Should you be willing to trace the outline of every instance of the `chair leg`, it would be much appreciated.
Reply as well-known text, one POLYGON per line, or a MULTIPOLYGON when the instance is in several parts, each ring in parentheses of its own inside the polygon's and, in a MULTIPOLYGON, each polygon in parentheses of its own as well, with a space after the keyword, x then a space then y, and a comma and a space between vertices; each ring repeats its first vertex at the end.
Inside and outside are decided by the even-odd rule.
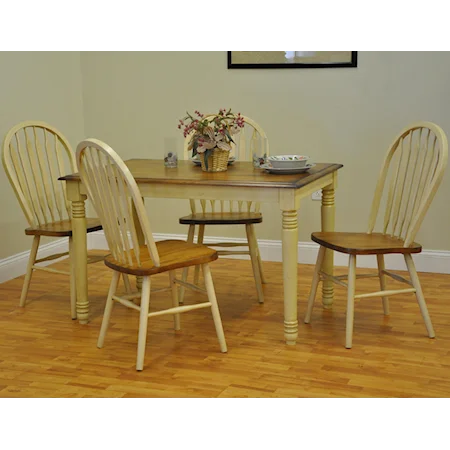
MULTIPOLYGON (((179 306, 178 295, 178 288, 176 284, 175 279, 176 272, 174 271, 169 271, 169 276, 172 294, 172 301, 173 307, 177 307, 179 306)), ((180 324, 180 314, 178 313, 179 314, 174 314, 174 328, 175 330, 179 330, 181 329, 180 324)))
POLYGON ((348 349, 352 348, 353 322, 354 324, 354 302, 356 279, 356 255, 351 254, 349 258, 348 284, 347 301, 346 326, 346 342, 345 347, 348 349))
MULTIPOLYGON (((187 242, 192 243, 193 243, 194 239, 195 229, 195 225, 191 225, 190 224, 187 238, 187 242)), ((184 298, 185 288, 184 286, 180 286, 179 297, 179 303, 182 304, 184 303, 184 298)), ((187 267, 183 269, 182 276, 182 281, 186 282, 187 281, 188 273, 189 268, 187 267)))
POLYGON ((257 290, 258 298, 259 303, 264 303, 264 296, 260 268, 258 261, 258 246, 255 233, 253 224, 246 224, 246 229, 247 237, 250 253, 254 276, 255 281, 257 290))
POLYGON ((131 294, 132 293, 132 289, 128 274, 122 273, 122 275, 126 292, 127 294, 131 294))
POLYGON ((141 298, 139 327, 138 338, 137 361, 136 366, 136 370, 139 371, 143 370, 144 361, 146 344, 147 336, 147 329, 149 309, 151 282, 149 276, 143 277, 142 293, 141 298))
POLYGON ((19 304, 20 304, 21 308, 25 306, 26 299, 28 292, 31 280, 33 270, 32 267, 35 262, 38 249, 40 240, 40 236, 34 236, 34 237, 27 266, 26 272, 19 304))
MULTIPOLYGON (((383 272, 385 269, 384 259, 384 255, 380 254, 381 255, 377 255, 378 273, 379 278, 380 282, 380 287, 382 291, 386 290, 387 286, 386 280, 386 276, 383 272)), ((389 315, 389 298, 386 296, 382 297, 383 310, 385 315, 389 315)))
MULTIPOLYGON (((257 239, 256 238, 257 253, 259 270, 262 284, 267 284, 267 280, 266 279, 263 270, 261 256, 260 251, 257 239)), ((256 232, 255 235, 256 237, 256 232)))
POLYGON ((208 299, 211 304, 211 308, 212 314, 221 351, 223 353, 227 352, 227 347, 224 333, 221 318, 214 287, 211 273, 210 268, 208 264, 203 264, 202 267, 203 275, 205 282, 208 298, 208 299))
POLYGON ((320 273, 326 250, 324 246, 320 246, 315 268, 312 282, 311 289, 308 301, 307 310, 304 321, 306 324, 310 323, 313 308, 316 296, 318 286, 320 279, 320 273))
POLYGON ((413 286, 416 290, 416 296, 421 312, 423 318, 427 329, 428 335, 431 339, 435 337, 435 333, 428 311, 419 279, 412 256, 411 254, 405 254, 404 256, 405 260, 413 286))
POLYGON ((71 235, 69 238, 69 250, 70 272, 70 298, 71 314, 72 320, 77 320, 76 303, 76 270, 75 257, 75 253, 73 249, 73 239, 71 235))
POLYGON ((259 245, 257 250, 258 252, 258 263, 261 280, 261 281, 263 284, 267 284, 267 281, 264 274, 262 264, 261 256, 259 248, 259 245))
POLYGON ((106 333, 109 323, 114 302, 112 298, 115 293, 116 292, 120 276, 120 273, 116 271, 113 271, 113 275, 110 286, 107 298, 104 312, 102 322, 101 328, 97 344, 98 349, 103 347, 103 346, 106 333))
MULTIPOLYGON (((199 225, 199 230, 198 234, 197 243, 202 244, 203 244, 204 239, 205 225, 199 225)), ((194 285, 198 285, 199 283, 200 267, 201 266, 197 265, 194 270, 194 285)))

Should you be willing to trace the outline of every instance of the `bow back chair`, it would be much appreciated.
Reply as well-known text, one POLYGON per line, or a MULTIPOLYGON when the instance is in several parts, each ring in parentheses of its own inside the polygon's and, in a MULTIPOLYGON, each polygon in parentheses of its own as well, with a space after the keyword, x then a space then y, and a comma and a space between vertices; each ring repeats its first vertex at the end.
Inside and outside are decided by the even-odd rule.
POLYGON ((136 369, 140 371, 143 367, 147 333, 148 318, 165 314, 174 315, 175 330, 180 330, 180 313, 201 308, 211 308, 221 351, 227 351, 219 310, 215 294, 209 263, 217 259, 217 252, 203 245, 174 240, 166 240, 155 243, 142 198, 135 180, 125 164, 113 149, 106 144, 96 139, 89 139, 81 142, 77 148, 77 156, 82 181, 102 223, 109 249, 111 254, 105 257, 105 264, 114 271, 107 299, 98 344, 100 349, 103 345, 113 306, 114 301, 139 312, 140 318, 139 325, 136 369), (207 302, 186 306, 179 306, 177 284, 181 283, 175 276, 176 269, 198 265, 202 267, 206 284, 207 302), (172 308, 149 313, 151 282, 151 275, 168 272, 172 294, 172 308), (142 292, 137 294, 127 294, 121 297, 115 295, 120 273, 143 277, 142 292), (145 245, 139 246, 137 226, 141 228, 145 241, 145 245), (132 206, 136 211, 138 224, 133 221, 132 206), (140 296, 140 305, 135 304, 131 300, 140 296))
POLYGON ((385 316, 389 314, 389 296, 398 294, 415 293, 429 337, 434 339, 435 333, 431 322, 412 254, 421 252, 422 247, 414 240, 440 184, 447 164, 448 156, 448 144, 446 135, 440 127, 430 122, 420 122, 406 128, 396 137, 385 158, 377 183, 366 233, 332 232, 317 232, 312 234, 312 240, 320 245, 319 253, 314 274, 304 322, 309 324, 319 281, 328 279, 347 288, 346 348, 352 348, 354 308, 354 300, 373 297, 381 297, 385 316), (356 275, 356 263, 357 255, 376 255, 377 259, 380 291, 369 293, 355 294, 356 279, 374 275, 356 275), (349 275, 335 277, 321 270, 326 248, 349 255, 349 275), (385 269, 384 254, 403 254, 410 277, 410 280, 385 269), (387 289, 387 276, 407 284, 408 288, 392 290, 387 289), (374 234, 377 218, 381 221, 381 232, 374 234), (384 212, 380 210, 383 198, 384 212), (343 282, 348 277, 348 283, 343 282))
MULTIPOLYGON (((20 299, 20 307, 25 306, 33 271, 39 270, 70 275, 70 290, 71 312, 72 319, 76 319, 76 298, 74 258, 72 256, 72 228, 69 202, 66 197, 66 184, 57 180, 60 176, 77 171, 75 155, 67 139, 57 129, 46 123, 38 121, 26 121, 18 124, 11 128, 6 135, 3 142, 2 161, 6 173, 29 225, 24 234, 33 236, 33 240, 20 299), (36 259, 41 236, 60 237, 69 237, 69 252, 51 255, 41 259, 36 259), (70 273, 47 267, 41 267, 36 264, 57 259, 69 255, 70 259, 70 273)), ((99 219, 86 219, 88 233, 102 229, 99 219)), ((89 262, 97 262, 98 258, 89 262)))
MULTIPOLYGON (((250 255, 257 290, 258 300, 261 304, 265 301, 262 284, 266 283, 263 272, 261 258, 255 233, 254 225, 262 222, 262 216, 259 202, 218 200, 190 199, 191 214, 179 219, 180 224, 189 225, 187 241, 194 242, 195 228, 198 224, 198 232, 197 243, 204 243, 205 227, 210 225, 245 226, 247 240, 246 244, 234 242, 216 243, 207 244, 213 247, 227 248, 248 246, 249 250, 218 250, 218 256, 241 255, 250 255)), ((269 146, 266 134, 259 124, 244 115, 244 125, 239 134, 232 136, 235 140, 230 155, 241 161, 253 161, 253 153, 258 153, 258 146, 263 144, 265 154, 269 157, 269 146)), ((192 134, 184 139, 184 160, 190 160, 189 144, 192 134)), ((194 274, 194 286, 199 284, 199 271, 197 267, 194 274)), ((184 288, 180 289, 180 303, 184 299, 184 288)), ((183 274, 183 280, 186 281, 188 274, 187 268, 183 274)))

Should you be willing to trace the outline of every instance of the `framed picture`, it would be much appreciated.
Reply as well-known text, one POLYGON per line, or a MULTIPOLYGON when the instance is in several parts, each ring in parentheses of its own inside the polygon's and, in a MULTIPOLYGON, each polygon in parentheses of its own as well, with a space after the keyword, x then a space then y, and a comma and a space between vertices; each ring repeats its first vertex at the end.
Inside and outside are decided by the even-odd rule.
POLYGON ((229 51, 228 54, 228 69, 286 68, 336 68, 357 67, 357 51, 235 51, 229 51))

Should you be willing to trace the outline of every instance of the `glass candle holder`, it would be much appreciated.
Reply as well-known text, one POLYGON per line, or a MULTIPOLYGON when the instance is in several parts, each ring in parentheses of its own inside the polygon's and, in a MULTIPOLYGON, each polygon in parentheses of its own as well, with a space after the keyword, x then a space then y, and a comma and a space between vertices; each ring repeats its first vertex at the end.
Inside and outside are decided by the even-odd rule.
POLYGON ((178 157, 176 149, 176 139, 170 138, 165 138, 164 141, 164 163, 165 167, 172 168, 176 168, 178 164, 178 157))

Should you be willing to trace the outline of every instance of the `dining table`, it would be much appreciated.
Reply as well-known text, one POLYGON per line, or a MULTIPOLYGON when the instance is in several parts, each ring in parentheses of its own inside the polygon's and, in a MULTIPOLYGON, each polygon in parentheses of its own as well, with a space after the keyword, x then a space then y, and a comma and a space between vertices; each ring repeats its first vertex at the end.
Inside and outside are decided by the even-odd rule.
MULTIPOLYGON (((321 231, 335 231, 335 192, 337 185, 337 172, 344 165, 336 163, 316 163, 308 172, 288 174, 272 174, 263 169, 255 168, 252 162, 237 161, 224 172, 205 172, 190 161, 179 161, 177 168, 168 168, 164 166, 164 161, 155 159, 130 159, 125 162, 136 182, 143 198, 163 198, 246 201, 268 203, 278 207, 282 220, 282 258, 284 313, 284 337, 287 344, 294 345, 298 340, 298 213, 301 199, 308 197, 317 190, 322 190, 321 223, 321 231)), ((87 253, 86 208, 87 193, 79 174, 75 173, 59 178, 66 183, 67 198, 71 205, 77 300, 76 304, 77 318, 81 324, 87 324, 89 320, 89 303, 87 277, 87 253)), ((322 303, 325 308, 330 308, 333 302, 333 281, 324 279, 322 289, 322 303)), ((329 274, 333 274, 333 252, 327 249, 322 269, 329 274)), ((145 244, 141 230, 138 230, 139 244, 145 244)))

